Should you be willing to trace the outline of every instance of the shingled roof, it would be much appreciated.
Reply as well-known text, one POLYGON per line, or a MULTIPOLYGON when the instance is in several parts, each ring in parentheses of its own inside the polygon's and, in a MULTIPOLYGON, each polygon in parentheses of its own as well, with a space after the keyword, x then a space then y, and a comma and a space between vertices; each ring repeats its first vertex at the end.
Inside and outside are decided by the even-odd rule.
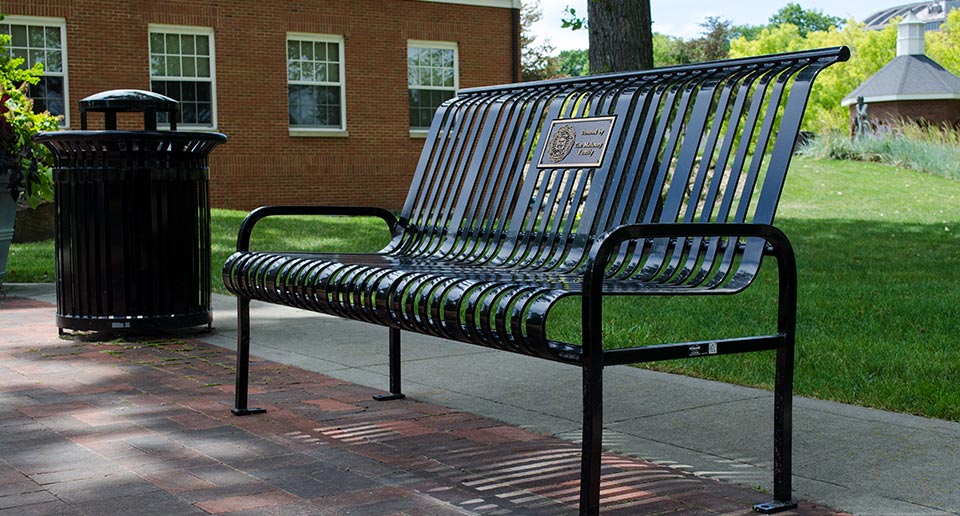
POLYGON ((903 55, 897 57, 868 79, 842 100, 840 105, 847 106, 856 103, 858 97, 863 96, 866 103, 911 100, 921 100, 960 99, 960 79, 925 55, 903 55))
POLYGON ((864 82, 841 101, 841 106, 849 106, 856 103, 861 95, 866 103, 920 100, 960 100, 960 79, 925 55, 924 34, 924 23, 910 12, 898 25, 897 57, 864 82))

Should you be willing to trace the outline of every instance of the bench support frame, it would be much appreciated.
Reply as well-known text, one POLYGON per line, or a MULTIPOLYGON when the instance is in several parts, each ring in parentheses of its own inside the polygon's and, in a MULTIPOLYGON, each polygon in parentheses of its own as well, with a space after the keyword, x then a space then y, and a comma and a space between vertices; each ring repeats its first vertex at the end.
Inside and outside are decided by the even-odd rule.
POLYGON ((401 340, 400 329, 389 327, 389 393, 374 395, 372 398, 378 401, 389 401, 402 399, 406 398, 401 389, 401 340))

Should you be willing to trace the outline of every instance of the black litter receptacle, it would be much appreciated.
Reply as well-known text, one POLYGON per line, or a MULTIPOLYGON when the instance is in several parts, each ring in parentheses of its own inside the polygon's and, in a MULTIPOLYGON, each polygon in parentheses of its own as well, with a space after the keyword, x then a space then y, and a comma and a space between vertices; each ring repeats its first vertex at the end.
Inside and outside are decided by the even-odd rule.
POLYGON ((185 328, 212 324, 211 302, 208 156, 215 146, 226 141, 225 134, 175 131, 179 102, 156 93, 134 90, 112 90, 80 100, 81 130, 42 133, 35 138, 46 145, 54 154, 57 306, 57 324, 60 329, 107 331, 185 328), (118 112, 144 112, 144 131, 116 130, 118 112), (104 130, 87 131, 87 112, 104 112, 104 130), (157 131, 157 113, 167 113, 171 131, 157 131))

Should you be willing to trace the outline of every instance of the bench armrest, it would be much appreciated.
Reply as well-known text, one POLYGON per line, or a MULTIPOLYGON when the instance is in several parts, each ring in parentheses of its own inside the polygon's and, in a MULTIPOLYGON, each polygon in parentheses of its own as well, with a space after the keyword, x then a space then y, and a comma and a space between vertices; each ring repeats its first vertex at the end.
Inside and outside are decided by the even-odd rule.
POLYGON ((760 238, 765 241, 765 253, 775 256, 781 268, 786 269, 795 275, 796 265, 792 246, 786 235, 780 229, 768 224, 736 223, 657 223, 655 224, 633 224, 620 226, 599 236, 590 249, 585 270, 583 288, 585 294, 592 290, 599 293, 604 279, 605 269, 621 244, 633 240, 656 238, 698 238, 721 237, 749 237, 760 238))
POLYGON ((795 318, 797 299, 797 278, 796 261, 792 245, 784 233, 773 225, 745 223, 663 223, 659 224, 636 224, 620 226, 600 236, 590 248, 585 269, 582 294, 582 305, 584 321, 584 351, 595 360, 602 360, 602 339, 598 323, 587 325, 586 321, 601 321, 603 288, 606 268, 615 257, 621 244, 633 240, 656 238, 678 238, 738 237, 759 238, 764 240, 762 253, 774 256, 778 263, 779 286, 778 303, 778 331, 791 336, 795 330, 795 318))
POLYGON ((256 223, 267 217, 287 215, 319 215, 342 216, 367 216, 378 217, 384 220, 388 226, 392 236, 397 236, 399 224, 397 218, 388 210, 376 207, 330 206, 314 206, 279 205, 260 207, 250 212, 242 222, 238 233, 237 244, 237 251, 242 252, 248 251, 251 234, 256 223))

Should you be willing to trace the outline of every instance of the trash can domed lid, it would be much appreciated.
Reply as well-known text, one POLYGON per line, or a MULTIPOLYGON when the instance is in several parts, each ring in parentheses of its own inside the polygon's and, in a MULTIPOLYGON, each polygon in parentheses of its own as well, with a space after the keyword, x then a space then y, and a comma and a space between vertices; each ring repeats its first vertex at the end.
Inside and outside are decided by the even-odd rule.
POLYGON ((179 102, 171 98, 154 92, 131 89, 118 89, 101 92, 91 95, 79 101, 80 111, 128 111, 137 112, 149 110, 160 111, 178 110, 179 102))
POLYGON ((120 112, 144 112, 144 124, 146 130, 156 130, 157 124, 156 113, 167 113, 171 130, 176 130, 176 120, 180 102, 169 97, 149 91, 130 89, 119 89, 101 92, 87 97, 79 102, 81 118, 81 129, 86 130, 87 111, 102 112, 106 115, 104 125, 107 130, 113 130, 117 128, 116 114, 120 112))

